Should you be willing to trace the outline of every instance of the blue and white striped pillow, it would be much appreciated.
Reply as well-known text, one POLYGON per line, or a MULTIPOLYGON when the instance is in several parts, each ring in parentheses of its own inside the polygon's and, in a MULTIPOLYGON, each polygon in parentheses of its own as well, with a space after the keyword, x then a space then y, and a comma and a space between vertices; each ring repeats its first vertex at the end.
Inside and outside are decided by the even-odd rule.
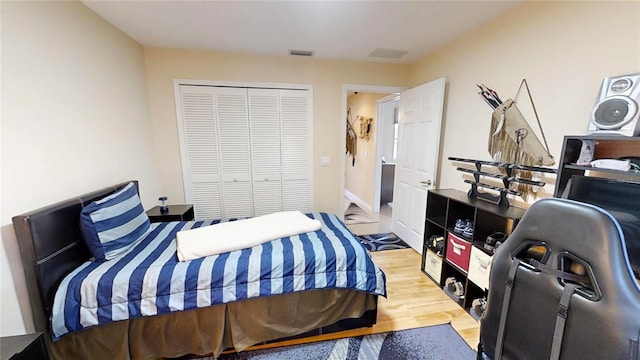
POLYGON ((150 230, 150 221, 142 206, 135 183, 131 182, 120 190, 104 198, 91 203, 82 210, 81 214, 80 225, 86 244, 96 260, 110 260, 128 250, 147 235, 150 230))

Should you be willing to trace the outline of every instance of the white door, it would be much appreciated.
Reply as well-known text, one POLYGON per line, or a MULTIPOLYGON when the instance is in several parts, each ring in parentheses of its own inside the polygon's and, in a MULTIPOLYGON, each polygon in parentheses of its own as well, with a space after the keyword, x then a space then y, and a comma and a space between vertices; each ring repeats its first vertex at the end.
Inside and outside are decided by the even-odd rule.
POLYGON ((220 157, 220 167, 222 187, 223 218, 237 218, 253 216, 253 203, 251 177, 251 159, 248 114, 248 107, 247 90, 239 88, 221 88, 212 88, 216 95, 216 115, 218 131, 218 145, 220 157))
POLYGON ((254 215, 259 216, 276 212, 282 211, 281 161, 279 89, 249 89, 249 118, 251 145, 252 178, 254 201, 254 215))
POLYGON ((401 93, 398 118, 399 130, 398 152, 396 161, 394 187, 394 204, 391 227, 392 231, 418 252, 422 253, 422 249, 426 212, 427 190, 435 188, 437 171, 445 87, 445 78, 441 78, 401 93))
POLYGON ((180 86, 180 106, 176 108, 180 114, 178 124, 181 146, 181 151, 186 200, 194 205, 196 219, 218 219, 222 217, 221 179, 219 167, 219 152, 217 140, 218 130, 216 126, 215 95, 209 88, 193 86, 180 86))
POLYGON ((281 122, 281 141, 282 187, 283 211, 290 211, 296 210, 310 213, 313 209, 312 162, 313 150, 312 145, 311 98, 307 91, 293 90, 280 90, 281 122))
POLYGON ((178 123, 186 201, 194 205, 196 220, 257 216, 284 210, 296 210, 307 212, 313 211, 312 160, 312 107, 310 91, 302 89, 276 89, 178 85, 179 92, 176 96, 178 123))
POLYGON ((195 218, 199 220, 253 216, 251 176, 251 167, 248 118, 247 89, 197 86, 180 86, 181 105, 178 109, 179 129, 186 201, 194 204, 195 218))
POLYGON ((303 90, 263 89, 249 89, 249 102, 253 188, 255 215, 258 216, 275 212, 296 210, 304 212, 313 211, 311 173, 312 140, 310 105, 310 98, 308 92, 303 90))

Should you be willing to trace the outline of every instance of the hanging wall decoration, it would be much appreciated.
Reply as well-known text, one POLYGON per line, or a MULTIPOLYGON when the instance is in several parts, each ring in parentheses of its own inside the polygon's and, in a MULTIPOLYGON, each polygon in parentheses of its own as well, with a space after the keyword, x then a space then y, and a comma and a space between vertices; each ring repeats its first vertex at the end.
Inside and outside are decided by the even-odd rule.
POLYGON ((500 102, 494 110, 492 117, 490 134, 488 144, 488 149, 494 161, 511 162, 521 165, 536 166, 550 166, 555 164, 555 160, 551 154, 530 92, 525 79, 523 79, 514 100, 508 99, 504 102, 500 102), (544 143, 542 144, 520 111, 517 106, 517 100, 520 92, 523 86, 526 88, 544 143))
POLYGON ((364 139, 365 141, 369 141, 369 136, 371 129, 373 119, 362 116, 358 116, 358 118, 360 122, 360 138, 364 139))
POLYGON ((350 155, 352 158, 352 166, 355 166, 355 158, 357 150, 357 136, 354 130, 352 125, 351 120, 350 108, 348 108, 347 113, 347 117, 346 121, 347 125, 346 134, 346 156, 350 155))
MULTIPOLYGON (((490 107, 494 110, 492 115, 488 145, 489 153, 495 162, 509 163, 526 166, 551 166, 555 164, 555 160, 551 154, 526 79, 523 79, 514 99, 508 99, 503 102, 495 91, 483 85, 476 85, 481 89, 479 93, 490 107), (527 91, 544 144, 539 139, 518 108, 517 100, 524 85, 527 91)), ((522 193, 525 199, 535 192, 529 184, 519 184, 516 189, 522 193)), ((522 172, 519 177, 526 179, 536 178, 541 175, 528 172, 522 172)))

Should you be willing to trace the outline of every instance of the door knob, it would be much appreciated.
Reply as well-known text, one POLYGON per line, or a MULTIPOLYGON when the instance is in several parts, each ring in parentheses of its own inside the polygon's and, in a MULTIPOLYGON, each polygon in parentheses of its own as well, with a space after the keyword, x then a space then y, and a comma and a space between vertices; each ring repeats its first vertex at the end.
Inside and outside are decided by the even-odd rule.
POLYGON ((420 183, 427 186, 431 186, 432 185, 432 181, 431 180, 428 180, 424 181, 420 181, 420 183))

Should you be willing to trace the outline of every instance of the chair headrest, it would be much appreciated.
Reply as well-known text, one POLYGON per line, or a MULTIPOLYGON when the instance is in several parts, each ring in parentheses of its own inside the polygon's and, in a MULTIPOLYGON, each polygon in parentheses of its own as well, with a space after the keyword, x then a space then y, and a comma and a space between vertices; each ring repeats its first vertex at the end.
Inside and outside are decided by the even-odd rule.
POLYGON ((627 252, 623 233, 619 224, 611 214, 598 207, 571 200, 555 198, 548 198, 537 201, 529 208, 509 238, 496 252, 495 259, 506 257, 520 257, 523 251, 529 253, 542 247, 546 248, 543 259, 535 259, 555 268, 560 268, 559 263, 563 257, 570 257, 581 261, 569 262, 567 270, 579 275, 586 274, 585 265, 593 270, 596 282, 604 289, 608 286, 620 286, 620 282, 625 282, 632 288, 640 290, 633 274, 627 252))

